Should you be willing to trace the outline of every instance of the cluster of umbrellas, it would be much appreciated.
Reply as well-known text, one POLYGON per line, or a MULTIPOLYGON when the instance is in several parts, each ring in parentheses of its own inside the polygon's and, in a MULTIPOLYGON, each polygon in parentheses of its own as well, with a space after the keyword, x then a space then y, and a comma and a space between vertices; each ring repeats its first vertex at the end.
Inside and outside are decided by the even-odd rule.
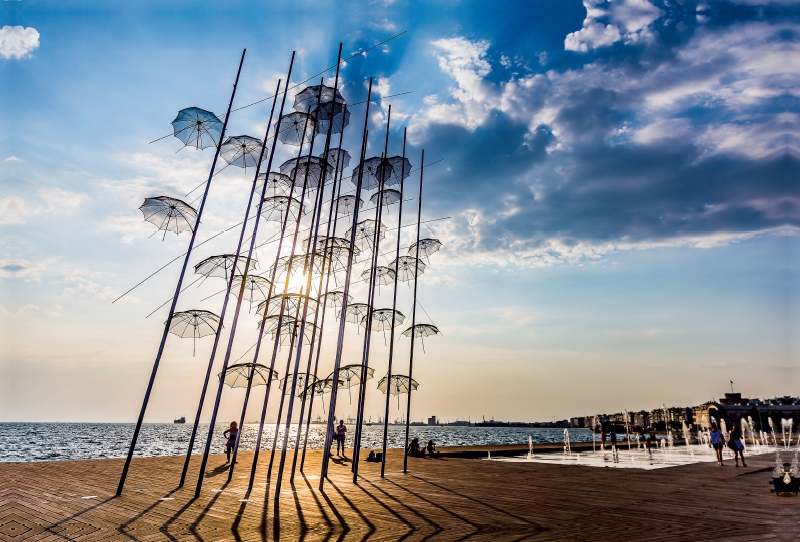
MULTIPOLYGON (((163 233, 192 234, 147 392, 118 491, 122 490, 167 335, 195 340, 213 335, 214 341, 181 479, 185 478, 223 327, 229 329, 228 343, 218 375, 218 386, 196 490, 199 495, 224 385, 246 390, 241 416, 242 423, 252 387, 267 386, 251 474, 251 488, 272 384, 277 382, 280 400, 270 464, 275 457, 280 423, 286 423, 275 495, 279 493, 295 399, 300 401, 300 425, 305 420, 305 440, 300 444, 301 430, 296 431, 292 477, 299 447, 305 450, 314 397, 328 398, 328 416, 331 421, 338 391, 346 388, 351 404, 357 389, 356 476, 367 381, 374 377, 375 368, 370 366, 370 343, 373 330, 389 336, 388 373, 380 379, 376 388, 385 394, 387 413, 390 396, 407 395, 410 410, 411 394, 419 385, 412 377, 414 340, 441 334, 435 324, 416 322, 418 280, 442 244, 437 238, 420 238, 422 202, 422 164, 415 240, 401 253, 404 182, 412 172, 412 164, 405 155, 405 133, 402 155, 388 156, 391 108, 389 105, 383 155, 367 158, 363 148, 349 177, 344 174, 353 157, 341 147, 343 134, 350 122, 351 108, 338 89, 339 65, 332 86, 321 83, 305 87, 294 96, 293 111, 283 114, 292 68, 282 91, 280 81, 273 97, 273 109, 263 139, 245 135, 225 136, 241 68, 241 63, 228 110, 222 118, 197 106, 181 110, 172 123, 174 136, 185 146, 200 150, 214 147, 216 154, 199 207, 169 196, 148 197, 140 208, 145 219, 163 233), (220 312, 204 309, 176 310, 210 185, 216 173, 217 156, 246 173, 254 168, 251 192, 235 251, 207 256, 192 267, 201 285, 208 279, 221 279, 226 284, 220 312), (398 283, 414 283, 410 322, 399 334, 412 340, 408 375, 392 373, 395 329, 405 324, 408 317, 397 308, 398 283), (256 319, 258 341, 239 359, 231 362, 231 353, 241 314, 240 307, 246 302, 256 319), (279 230, 273 263, 261 264, 254 253, 261 220, 279 230), (338 325, 338 347, 327 354, 334 367, 323 379, 319 374, 327 308, 338 325), (390 230, 384 222, 384 210, 398 205, 395 256, 382 264, 380 246, 390 230), (342 364, 342 344, 347 323, 353 324, 363 345, 360 363, 342 364), (295 156, 272 168, 277 142, 298 148, 295 156), (392 287, 392 307, 377 306, 380 287, 392 287), (356 301, 349 291, 354 283, 367 284, 366 299, 356 301), (283 370, 277 356, 285 346, 289 350, 283 370), (324 140, 322 153, 313 154, 317 140, 324 140), (342 191, 346 179, 357 188, 352 192, 342 191), (340 221, 347 227, 343 234, 336 235, 340 221), (273 117, 279 97, 282 101, 274 123, 273 117), (304 367, 300 366, 304 348, 308 356, 304 367), (240 360, 253 349, 252 361, 240 360), (352 268, 361 263, 366 267, 359 273, 352 268), (301 222, 308 233, 300 239, 301 222), (272 348, 261 349, 265 337, 272 348), (234 315, 228 323, 229 301, 234 315), (372 218, 359 216, 373 210, 372 218)), ((369 119, 371 81, 365 116, 369 119)), ((329 462, 323 461, 322 484, 329 462)), ((228 473, 232 476, 237 450, 228 473)), ((366 121, 362 142, 367 142, 366 121)))

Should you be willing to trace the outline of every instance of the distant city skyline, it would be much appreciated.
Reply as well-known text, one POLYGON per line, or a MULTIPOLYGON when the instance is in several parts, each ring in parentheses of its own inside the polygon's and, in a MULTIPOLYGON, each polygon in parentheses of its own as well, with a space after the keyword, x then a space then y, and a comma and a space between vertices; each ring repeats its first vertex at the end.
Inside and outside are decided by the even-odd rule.
MULTIPOLYGON (((175 263, 117 303, 110 302, 184 250, 189 236, 158 236, 137 210, 146 196, 182 197, 205 179, 213 154, 184 148, 167 133, 178 110, 192 105, 223 113, 241 50, 248 48, 236 107, 269 97, 296 49, 295 83, 334 64, 340 40, 348 56, 406 31, 381 47, 350 59, 342 71, 343 93, 352 104, 364 100, 370 76, 380 97, 403 93, 372 108, 368 156, 382 152, 378 137, 392 103, 391 154, 400 152, 403 128, 409 129, 408 156, 416 168, 423 148, 427 162, 424 219, 437 219, 422 230, 445 244, 420 280, 421 317, 441 328, 415 360, 414 377, 419 383, 411 418, 545 420, 589 413, 698 404, 729 389, 730 379, 745 397, 797 396, 799 339, 797 309, 800 208, 800 129, 797 51, 800 15, 788 1, 744 0, 675 3, 659 0, 484 2, 477 1, 305 3, 238 2, 234 9, 203 1, 188 9, 149 2, 120 5, 74 0, 46 3, 4 2, 0 30, 0 117, 5 127, 0 140, 0 421, 135 421, 166 317, 166 308, 146 316, 171 296, 180 265, 175 263)), ((193 415, 212 338, 190 341, 171 336, 145 421, 168 422, 193 415)), ((201 239, 241 221, 250 174, 231 166, 215 177, 201 239)), ((384 396, 375 387, 386 371, 387 348, 379 332, 373 354, 375 377, 368 385, 366 416, 382 417, 384 396)), ((262 137, 269 110, 267 102, 232 114, 230 133, 262 137)), ((180 307, 220 311, 219 285, 211 281, 187 290, 180 307)), ((243 356, 258 335, 251 313, 238 334, 233 359, 243 356)), ((224 390, 221 417, 238 420, 243 390, 224 390)), ((234 232, 202 246, 198 259, 235 248, 234 232)), ((335 337, 325 332, 321 373, 330 372, 335 337)), ((359 338, 349 325, 344 358, 358 360, 359 338)), ((409 340, 398 336, 398 373, 407 371, 409 340)), ((337 416, 355 415, 355 400, 340 392, 337 416)), ((360 148, 353 129, 343 144, 355 158, 360 148)), ((399 309, 408 312, 410 292, 402 286, 399 309)), ((363 110, 354 105, 352 125, 363 123, 363 110)), ((274 256, 267 246, 256 255, 266 262, 274 256)), ((389 419, 403 414, 393 397, 389 419)), ((385 288, 379 303, 391 304, 391 289, 385 288)), ((250 405, 260 404, 264 388, 257 388, 250 405)))

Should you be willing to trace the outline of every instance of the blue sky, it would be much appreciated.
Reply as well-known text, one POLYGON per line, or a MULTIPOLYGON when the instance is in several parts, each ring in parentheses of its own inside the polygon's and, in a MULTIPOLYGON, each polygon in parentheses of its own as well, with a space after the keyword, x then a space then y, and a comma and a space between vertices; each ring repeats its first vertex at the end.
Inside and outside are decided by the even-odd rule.
MULTIPOLYGON (((385 130, 386 105, 392 103, 390 154, 400 153, 403 127, 408 128, 410 162, 442 160, 426 171, 424 218, 453 217, 430 225, 446 247, 436 254, 420 283, 420 302, 444 335, 429 339, 414 371, 421 385, 412 417, 538 419, 700 402, 723 394, 730 379, 747 396, 797 394, 797 316, 800 121, 799 4, 756 0, 704 2, 654 0, 491 2, 270 3, 152 3, 32 2, 4 2, 0 38, 0 114, 6 128, 0 136, 0 420, 121 421, 134 420, 167 312, 144 317, 170 296, 179 270, 176 264, 114 306, 112 299, 184 250, 188 236, 156 237, 137 209, 146 196, 182 197, 206 176, 212 153, 181 149, 176 138, 150 141, 168 133, 177 110, 194 105, 223 114, 242 48, 248 48, 236 106, 268 98, 296 49, 295 83, 335 63, 338 42, 348 56, 406 30, 406 34, 349 61, 342 71, 345 97, 353 104, 366 98, 365 78, 374 77, 378 94, 414 93, 383 101, 370 117, 371 135, 385 130)), ((148 418, 157 422, 192 413, 211 343, 205 338, 192 358, 190 342, 171 337, 148 418)), ((231 166, 214 180, 201 239, 239 222, 245 206, 251 176, 231 166)), ((228 134, 262 137, 269 111, 267 101, 232 115, 228 134)), ((221 309, 216 285, 186 291, 183 308, 221 309)), ((195 261, 235 246, 234 232, 205 245, 195 261)), ((234 356, 244 352, 257 336, 250 314, 234 356)), ((234 416, 241 393, 226 391, 222 416, 234 416)), ((386 349, 378 343, 373 354, 377 376, 384 374, 386 349)), ((367 415, 379 416, 381 397, 372 388, 367 415)), ((356 128, 346 132, 344 147, 358 154, 356 128)), ((360 339, 349 326, 347 352, 354 357, 360 339)), ((382 152, 382 136, 372 136, 368 155, 382 152)), ((363 124, 363 104, 353 109, 353 127, 363 124)), ((399 308, 408 313, 410 292, 403 288, 399 308)), ((381 292, 381 304, 392 302, 389 288, 381 292)), ((401 342, 399 358, 407 358, 407 342, 401 342)), ((291 156, 284 147, 277 163, 291 156)))

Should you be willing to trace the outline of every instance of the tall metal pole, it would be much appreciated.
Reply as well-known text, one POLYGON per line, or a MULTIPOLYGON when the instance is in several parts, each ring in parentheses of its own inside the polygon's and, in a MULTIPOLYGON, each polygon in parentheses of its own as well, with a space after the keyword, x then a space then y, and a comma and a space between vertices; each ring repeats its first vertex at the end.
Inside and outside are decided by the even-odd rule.
MULTIPOLYGON (((228 366, 236 333, 238 321, 245 289, 247 276, 255 247, 267 184, 267 179, 265 174, 265 180, 259 200, 247 257, 245 263, 231 327, 224 359, 222 364, 216 397, 208 432, 206 444, 194 496, 199 498, 204 476, 220 402, 224 386, 224 379, 228 366)), ((252 195, 245 214, 245 219, 243 223, 233 267, 235 271, 243 241, 252 201, 252 195)), ((253 190, 255 189, 266 146, 267 138, 269 133, 267 130, 262 146, 256 173, 253 183, 253 190)), ((273 140, 273 153, 270 153, 267 172, 271 166, 276 144, 273 140)), ((229 469, 229 480, 232 473, 233 463, 229 469)), ((234 463, 236 452, 236 446, 234 452, 234 463)))
POLYGON ((388 144, 390 131, 391 105, 389 105, 388 110, 385 140, 385 146, 380 168, 378 172, 379 181, 378 190, 378 202, 376 212, 376 227, 373 239, 373 246, 372 263, 370 271, 369 298, 366 319, 367 324, 365 333, 364 346, 362 356, 361 379, 359 386, 359 394, 353 455, 352 470, 354 474, 353 481, 357 481, 364 413, 366 389, 366 381, 369 364, 375 297, 375 289, 377 281, 376 270, 378 262, 380 241, 380 228, 384 203, 383 193, 385 186, 386 168, 385 164, 388 164, 388 144))
MULTIPOLYGON (((200 397, 197 411, 180 479, 179 487, 183 487, 191 458, 194 444, 205 398, 220 338, 229 298, 232 281, 229 280, 217 329, 214 340, 200 397)), ((279 80, 277 85, 263 144, 266 144, 274 114, 275 105, 280 89, 281 81, 279 80)), ((251 199, 254 190, 259 168, 257 168, 256 175, 251 192, 251 199)), ((235 267, 231 273, 235 273, 235 267)), ((241 426, 239 433, 241 435, 241 426)))
MULTIPOLYGON (((268 468, 267 480, 270 480, 275 454, 275 448, 281 421, 282 411, 288 379, 292 352, 290 351, 287 363, 285 382, 278 415, 276 421, 275 438, 268 468)), ((284 296, 288 291, 292 268, 292 260, 296 247, 302 216, 298 216, 298 219, 295 224, 295 230, 293 236, 292 246, 289 255, 288 265, 284 286, 284 296)), ((302 301, 304 307, 303 311, 303 320, 300 327, 299 337, 298 352, 302 351, 303 334, 305 326, 305 319, 307 307, 307 298, 311 296, 307 287, 305 301, 303 298, 301 289, 301 294, 298 298, 298 310, 302 301)), ((311 163, 310 160, 313 154, 314 140, 312 138, 309 150, 308 159, 308 165, 305 170, 303 187, 302 191, 300 208, 302 209, 302 205, 305 199, 311 163)), ((317 214, 317 207, 323 190, 319 189, 315 196, 312 215, 312 228, 317 214)), ((320 82, 317 103, 321 101, 324 78, 320 82)), ((273 356, 276 356, 278 343, 276 342, 273 351, 273 356)), ((304 258, 304 273, 309 259, 304 258)), ((293 376, 293 385, 296 380, 296 373, 293 376)), ((323 165, 322 172, 328 169, 323 165)), ((287 423, 286 433, 290 430, 287 423)), ((294 397, 290 396, 290 405, 294 397)), ((278 475, 280 480, 281 472, 278 475)), ((295 327, 297 322, 295 319, 295 327)), ((284 448, 286 444, 284 441, 284 448)))
MULTIPOLYGON (((382 449, 381 478, 385 477, 385 468, 387 447, 388 431, 388 423, 390 396, 390 389, 392 373, 393 354, 395 334, 395 325, 397 294, 400 250, 402 225, 402 216, 403 202, 406 144, 406 130, 404 127, 403 142, 403 149, 400 182, 400 199, 399 204, 397 237, 394 273, 395 272, 392 311, 392 316, 390 332, 389 356, 388 360, 386 398, 383 434, 382 449)), ((416 261, 415 263, 415 277, 416 275, 416 261)))
MULTIPOLYGON (((312 221, 304 264, 307 269, 306 289, 309 295, 304 301, 303 313, 300 323, 300 336, 302 340, 307 322, 308 302, 313 278, 313 272, 319 228, 324 198, 323 198, 328 169, 327 164, 327 158, 330 146, 330 140, 334 119, 336 96, 338 89, 339 68, 341 60, 341 43, 340 45, 334 87, 334 95, 330 121, 324 147, 323 167, 319 183, 315 213, 312 217, 312 221)), ((291 392, 286 419, 286 426, 283 437, 283 442, 275 489, 275 501, 277 504, 279 498, 288 443, 289 432, 296 393, 298 374, 302 353, 303 344, 301 340, 297 348, 293 374, 291 392)), ((313 350, 313 344, 315 333, 315 329, 312 333, 312 341, 310 346, 313 350)), ((325 309, 320 307, 317 301, 317 311, 325 309)), ((295 471, 292 467, 292 477, 295 471)), ((298 440, 299 436, 299 425, 298 427, 298 440)))
MULTIPOLYGON (((407 453, 408 445, 411 401, 412 393, 413 362, 415 341, 416 321, 415 319, 416 313, 418 277, 415 272, 414 285, 412 314, 411 339, 409 369, 408 377, 409 383, 406 418, 404 456, 403 472, 407 474, 407 465, 408 457, 407 453)), ((418 207, 418 214, 417 229, 415 249, 415 261, 419 261, 419 247, 421 216, 423 187, 423 176, 425 164, 424 159, 424 148, 421 155, 420 176, 420 183, 418 207)))
POLYGON ((116 496, 122 493, 141 428, 149 399, 163 353, 171 322, 181 290, 182 284, 200 224, 205 204, 226 130, 242 67, 246 52, 245 48, 242 53, 227 112, 225 117, 209 175, 198 211, 197 217, 170 309, 164 330, 140 412, 118 486, 116 496))
MULTIPOLYGON (((327 254, 331 221, 331 215, 333 211, 339 157, 337 153, 337 162, 334 171, 325 242, 322 257, 322 265, 317 292, 317 309, 314 314, 312 335, 306 371, 306 389, 307 389, 317 333, 319 332, 319 340, 316 346, 318 352, 321 348, 322 330, 317 327, 317 323, 320 311, 324 314, 327 297, 327 291, 323 295, 322 291, 326 268, 330 261, 327 254)), ((319 189, 319 211, 316 218, 316 223, 313 227, 313 236, 310 231, 306 252, 306 258, 309 266, 307 286, 310 294, 313 271, 313 267, 317 251, 319 229, 324 199, 325 180, 327 175, 327 165, 321 177, 319 189)), ((341 60, 342 43, 340 42, 333 91, 333 99, 331 103, 331 116, 328 128, 323 154, 323 164, 329 164, 330 143, 335 118, 336 100, 336 95, 338 91, 339 67, 341 60)), ((293 483, 295 472, 303 419, 305 409, 307 394, 303 393, 293 455, 290 483, 293 483)), ((344 108, 341 119, 344 120, 344 108)), ((290 414, 292 402, 290 400, 290 414)), ((342 134, 345 129, 342 125, 342 134)), ((292 420, 289 414, 288 421, 292 420)))
MULTIPOLYGON (((289 217, 288 212, 282 223, 280 238, 276 253, 275 262, 272 268, 269 291, 261 323, 262 332, 258 338, 254 355, 254 363, 257 362, 264 334, 263 330, 268 314, 269 303, 273 296, 274 286, 289 217)), ((259 426, 259 430, 255 449, 248 488, 248 495, 254 483, 263 430, 269 399, 272 381, 270 380, 267 385, 259 426)), ((284 286, 280 310, 278 317, 276 338, 273 345, 273 349, 269 369, 273 372, 280 343, 280 331, 282 327, 286 294, 288 290, 288 273, 284 286)), ((307 116, 301 137, 301 145, 299 149, 295 167, 292 173, 292 180, 289 194, 292 198, 296 185, 297 171, 302 153, 303 142, 306 138, 309 117, 307 116)), ((308 175, 307 167, 302 190, 299 210, 302 214, 302 204, 304 200, 308 175)), ((302 216, 298 216, 290 256, 294 252, 297 230, 302 216)), ((290 347, 290 356, 293 346, 293 341, 290 347)), ((274 447, 273 443, 273 458, 274 456, 274 447)))
MULTIPOLYGON (((335 174, 334 175, 334 192, 335 209, 332 201, 331 209, 333 216, 329 213, 328 225, 328 229, 326 233, 326 243, 325 253, 327 256, 330 237, 335 237, 338 218, 339 206, 339 196, 341 192, 342 178, 343 167, 339 166, 341 157, 343 133, 342 129, 339 142, 335 174), (331 228, 331 220, 333 220, 333 224, 331 228)), ((303 472, 304 463, 307 447, 307 443, 313 407, 313 401, 315 397, 316 386, 312 386, 311 392, 310 403, 307 416, 303 446, 303 451, 300 464, 300 471, 303 472)), ((324 331, 325 320, 326 314, 324 308, 327 302, 331 274, 336 273, 332 268, 332 254, 329 262, 324 287, 323 312, 319 330, 321 335, 324 331)), ((313 375, 316 382, 317 377, 322 343, 320 341, 316 349, 316 356, 313 375)))
POLYGON ((371 77, 369 82, 361 150, 359 162, 359 173, 356 188, 353 221, 349 243, 349 249, 344 288, 340 321, 337 340, 337 351, 334 359, 333 378, 326 431, 325 445, 323 453, 319 490, 323 489, 330 456, 330 448, 333 436, 333 428, 332 421, 335 414, 334 410, 338 391, 338 371, 340 366, 343 349, 343 343, 346 319, 344 317, 347 307, 352 271, 354 241, 356 231, 355 226, 357 222, 359 211, 359 203, 362 190, 363 178, 363 167, 366 150, 371 92, 373 79, 371 77))

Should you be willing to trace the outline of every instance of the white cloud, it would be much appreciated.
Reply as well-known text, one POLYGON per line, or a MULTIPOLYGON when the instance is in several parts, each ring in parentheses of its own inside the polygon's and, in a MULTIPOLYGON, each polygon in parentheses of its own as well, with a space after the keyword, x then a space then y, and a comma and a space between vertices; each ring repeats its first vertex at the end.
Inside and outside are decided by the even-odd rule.
POLYGON ((7 25, 0 28, 0 56, 6 59, 20 59, 28 56, 31 52, 39 47, 39 33, 32 27, 25 28, 21 26, 9 26, 7 25))
POLYGON ((0 200, 0 224, 25 224, 28 218, 39 215, 53 215, 71 211, 79 206, 83 201, 87 200, 88 196, 54 187, 39 187, 36 192, 40 201, 30 202, 18 196, 8 196, 0 200))
POLYGON ((391 93, 391 89, 390 85, 391 83, 390 78, 379 77, 373 87, 373 89, 378 95, 382 97, 389 96, 391 93))
POLYGON ((611 45, 620 41, 627 43, 633 43, 651 39, 653 35, 649 27, 657 19, 661 16, 661 11, 647 0, 616 0, 608 2, 604 0, 584 0, 584 6, 587 12, 582 29, 567 35, 565 39, 565 49, 575 51, 583 52, 611 45))
POLYGON ((12 155, 10 156, 3 161, 6 162, 12 162, 17 161, 21 162, 22 160, 19 158, 15 156, 12 155))
POLYGON ((134 235, 130 234, 126 234, 128 235, 124 235, 121 239, 122 242, 126 244, 130 244, 134 239, 134 235))
POLYGON ((686 119, 660 119, 642 128, 634 133, 630 139, 638 143, 647 144, 663 140, 679 138, 683 137, 689 133, 691 129, 691 123, 686 119))
POLYGON ((0 261, 0 277, 9 278, 23 278, 34 275, 44 267, 39 264, 35 264, 23 259, 4 259, 0 261))
POLYGON ((14 317, 21 316, 25 312, 29 310, 38 310, 40 307, 32 304, 27 304, 22 306, 14 307, 7 307, 0 305, 0 310, 4 315, 14 317))

